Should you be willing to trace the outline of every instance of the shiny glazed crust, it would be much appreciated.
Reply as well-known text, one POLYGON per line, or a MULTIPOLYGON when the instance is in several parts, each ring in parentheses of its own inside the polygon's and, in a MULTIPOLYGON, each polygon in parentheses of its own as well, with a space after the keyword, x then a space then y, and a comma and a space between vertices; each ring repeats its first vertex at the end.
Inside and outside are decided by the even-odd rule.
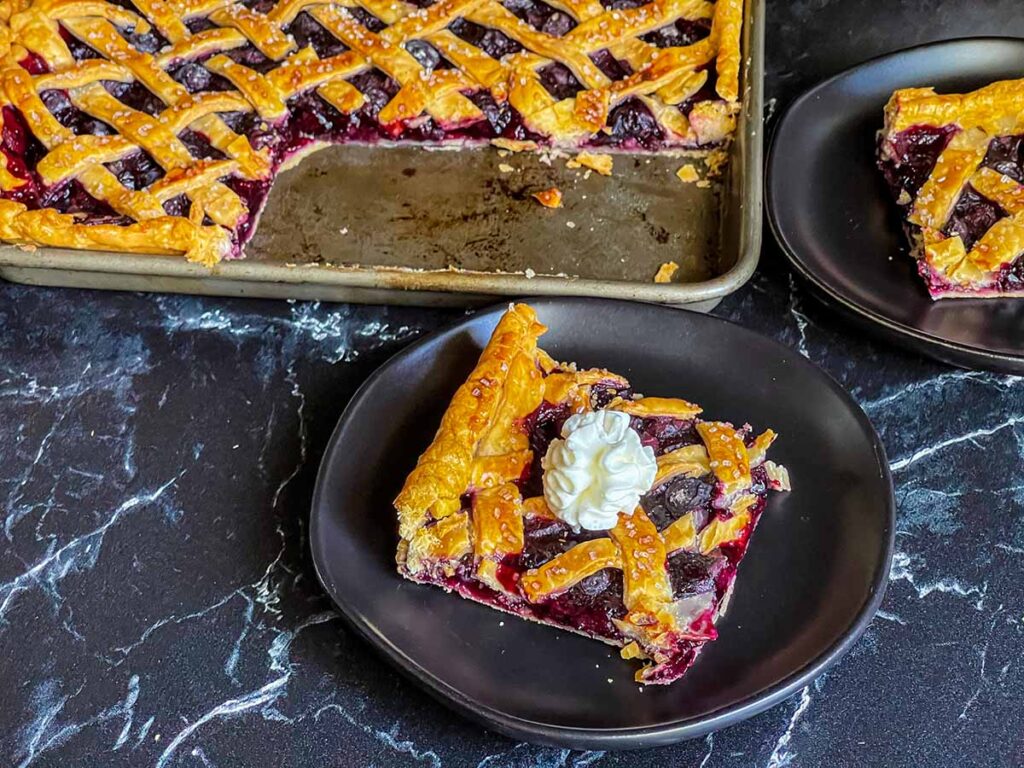
POLYGON ((289 119, 288 100, 311 90, 344 115, 363 107, 366 98, 348 79, 375 68, 401 86, 376 117, 381 126, 400 126, 430 117, 444 128, 458 128, 484 119, 484 113, 468 96, 481 91, 516 108, 527 128, 556 145, 577 146, 606 128, 611 109, 628 98, 640 98, 665 133, 668 145, 690 146, 719 143, 729 137, 738 105, 742 0, 655 0, 636 8, 609 11, 597 0, 570 0, 557 6, 577 24, 561 38, 548 35, 518 18, 497 0, 441 0, 424 9, 401 0, 347 0, 326 5, 318 0, 281 0, 264 13, 227 0, 134 0, 134 10, 103 0, 0 0, 0 106, 17 110, 46 152, 35 170, 46 188, 76 180, 88 194, 131 222, 123 225, 87 224, 53 209, 34 210, 15 194, 25 178, 0 154, 0 239, 14 243, 137 252, 182 253, 190 260, 211 266, 234 251, 229 233, 255 214, 224 180, 269 181, 278 169, 268 150, 256 148, 221 117, 227 113, 255 113, 270 131, 289 119), (52 115, 40 96, 47 90, 65 91, 74 107, 114 128, 115 135, 76 135, 52 115), (498 31, 524 48, 496 60, 447 29, 457 18, 498 31), (130 190, 105 166, 142 150, 149 153, 166 175, 145 189, 130 190), (348 50, 321 60, 310 46, 300 49, 285 29, 304 11, 348 50), (709 20, 710 34, 688 46, 658 48, 641 38, 678 20, 709 20), (231 89, 191 94, 167 72, 182 61, 195 61, 230 84, 231 89), (163 112, 154 116, 129 108, 104 88, 103 82, 141 83, 163 104, 163 112), (537 71, 556 63, 569 69, 584 88, 572 97, 557 100, 542 84, 537 71), (454 65, 451 69, 425 69, 405 48, 410 41, 425 41, 454 65), (195 159, 179 137, 186 128, 203 135, 224 159, 195 159), (257 72, 224 54, 250 43, 275 66, 257 72), (127 35, 156 29, 170 44, 155 55, 134 49, 127 35), (633 72, 615 81, 594 64, 589 55, 606 49, 633 72), (711 70, 715 72, 714 99, 699 102, 686 117, 677 107, 705 86, 711 70), (84 41, 100 57, 76 61, 62 34, 84 41), (169 216, 162 204, 179 195, 189 197, 188 216, 169 216), (379 32, 369 31, 353 12, 368 12, 386 26, 379 32), (185 21, 209 21, 209 27, 193 33, 185 21))
POLYGON ((885 126, 881 136, 881 154, 883 162, 895 156, 894 145, 902 132, 921 126, 941 128, 950 126, 955 132, 909 209, 907 220, 912 227, 914 250, 933 297, 985 295, 992 297, 1017 293, 996 291, 996 281, 1002 270, 1024 253, 1024 185, 989 168, 981 167, 993 139, 1024 133, 1024 80, 996 82, 971 93, 940 95, 931 88, 914 88, 895 91, 885 109, 885 126), (960 235, 948 236, 942 232, 967 185, 1003 208, 1009 216, 998 221, 967 251, 960 235))
MULTIPOLYGON (((789 490, 786 470, 765 460, 776 433, 768 430, 748 446, 732 426, 722 422, 697 422, 702 441, 659 455, 655 488, 682 475, 696 478, 714 475, 721 489, 723 510, 698 530, 691 511, 659 531, 640 505, 629 515, 623 513, 606 537, 581 542, 536 568, 524 570, 514 584, 499 575, 503 560, 523 553, 525 521, 553 517, 542 496, 523 499, 517 482, 534 460, 523 421, 544 402, 551 406, 567 404, 572 412, 591 411, 590 389, 599 383, 628 388, 627 380, 603 370, 578 370, 570 364, 558 365, 536 345, 545 329, 529 306, 514 304, 500 320, 475 369, 453 397, 432 444, 424 451, 395 501, 399 519, 398 569, 409 579, 457 590, 452 578, 470 576, 502 598, 488 604, 534 620, 528 605, 544 603, 606 567, 622 570, 625 617, 614 621, 624 639, 598 638, 624 647, 623 656, 651 660, 636 679, 654 683, 676 661, 680 642, 710 640, 714 634, 711 602, 674 597, 667 567, 668 556, 683 549, 707 555, 748 537, 754 522, 751 510, 759 499, 752 491, 751 468, 765 466, 773 488, 789 490)), ((615 399, 606 407, 645 417, 696 418, 702 409, 678 398, 615 399)))

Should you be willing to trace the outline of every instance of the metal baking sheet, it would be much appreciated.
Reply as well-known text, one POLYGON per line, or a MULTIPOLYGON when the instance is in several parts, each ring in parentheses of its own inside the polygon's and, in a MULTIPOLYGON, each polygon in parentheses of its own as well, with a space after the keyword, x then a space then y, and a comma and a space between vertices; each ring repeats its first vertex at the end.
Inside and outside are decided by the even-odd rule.
POLYGON ((277 178, 245 259, 225 262, 210 270, 175 256, 141 255, 43 248, 29 252, 13 246, 0 246, 0 277, 26 284, 375 303, 462 304, 491 300, 497 295, 571 295, 634 299, 706 309, 744 283, 756 267, 761 242, 763 35, 763 0, 747 0, 744 34, 743 106, 725 175, 710 186, 682 183, 674 174, 687 161, 703 171, 701 158, 690 155, 615 154, 612 177, 566 168, 565 157, 546 158, 528 153, 502 155, 489 146, 455 151, 414 146, 332 146, 315 153, 277 178), (539 206, 530 193, 555 185, 564 193, 564 208, 551 210, 539 206), (670 284, 652 282, 659 265, 672 260, 680 267, 670 284))

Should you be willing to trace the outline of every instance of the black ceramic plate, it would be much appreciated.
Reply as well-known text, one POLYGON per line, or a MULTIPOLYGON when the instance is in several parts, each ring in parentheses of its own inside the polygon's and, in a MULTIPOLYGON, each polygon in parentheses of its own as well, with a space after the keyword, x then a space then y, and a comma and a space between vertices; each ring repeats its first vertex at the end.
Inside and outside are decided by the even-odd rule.
POLYGON ((914 86, 935 86, 939 92, 964 92, 997 80, 1024 77, 1024 39, 978 38, 937 43, 900 52, 864 63, 814 87, 793 103, 778 127, 768 162, 766 191, 769 222, 783 250, 820 295, 881 330, 884 335, 916 350, 952 364, 1023 373, 1024 365, 1024 300, 1010 299, 931 301, 906 249, 898 215, 875 164, 877 131, 882 127, 884 106, 894 90, 914 86))
POLYGON ((335 431, 321 465, 312 511, 311 546, 320 580, 354 627, 391 661, 447 704, 493 729, 521 739, 580 748, 635 748, 695 737, 761 712, 805 685, 848 650, 871 619, 884 591, 892 548, 894 508, 890 475, 882 446, 863 412, 833 380, 792 350, 715 317, 649 305, 586 299, 544 299, 531 302, 550 329, 541 342, 554 357, 621 372, 645 395, 683 396, 702 404, 709 416, 776 429, 781 435, 771 456, 789 467, 795 491, 773 495, 740 570, 731 606, 719 623, 720 639, 710 644, 684 678, 671 686, 638 686, 632 679, 637 667, 605 644, 505 615, 435 588, 404 581, 395 572, 396 523, 391 501, 434 432, 451 396, 472 368, 505 306, 482 311, 405 349, 373 375, 351 401, 335 431))

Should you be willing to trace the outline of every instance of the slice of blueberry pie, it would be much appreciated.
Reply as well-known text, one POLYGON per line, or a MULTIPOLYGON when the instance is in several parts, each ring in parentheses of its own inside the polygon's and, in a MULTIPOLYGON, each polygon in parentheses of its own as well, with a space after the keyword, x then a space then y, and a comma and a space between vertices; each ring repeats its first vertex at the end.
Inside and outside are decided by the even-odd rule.
POLYGON ((7 0, 0 17, 0 240, 21 244, 136 252, 180 253, 207 265, 238 255, 251 236, 277 172, 312 151, 330 144, 410 142, 456 146, 493 141, 506 148, 550 146, 648 150, 719 145, 730 137, 738 104, 742 0, 576 0, 551 4, 537 0, 137 0, 7 0))
POLYGON ((880 136, 879 165, 904 215, 904 223, 918 267, 932 299, 1013 296, 1024 296, 1024 184, 1024 80, 997 82, 968 94, 939 95, 932 88, 912 88, 894 92, 885 110, 885 126, 880 136))
POLYGON ((769 490, 789 490, 787 470, 765 458, 776 434, 699 418, 702 409, 682 399, 637 396, 624 378, 608 371, 558 363, 536 345, 545 329, 529 306, 514 304, 500 320, 474 371, 453 397, 433 441, 420 458, 394 503, 399 517, 398 569, 409 580, 438 586, 488 606, 619 646, 623 657, 647 660, 636 680, 647 683, 670 683, 683 675, 705 643, 716 638, 715 621, 725 607, 752 532, 764 510, 769 490))

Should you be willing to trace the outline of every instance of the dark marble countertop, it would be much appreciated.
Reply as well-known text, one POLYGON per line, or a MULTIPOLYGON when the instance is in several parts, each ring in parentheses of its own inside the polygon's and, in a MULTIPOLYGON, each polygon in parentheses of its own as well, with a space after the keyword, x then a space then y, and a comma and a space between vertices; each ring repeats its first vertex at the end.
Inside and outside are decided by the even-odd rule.
MULTIPOLYGON (((893 348, 844 323, 807 295, 770 242, 756 278, 715 312, 781 340, 823 367, 855 396, 875 422, 892 461, 899 507, 896 556, 884 605, 865 636, 840 663, 789 701, 747 722, 697 741, 640 753, 579 753, 515 743, 461 720, 399 676, 346 628, 316 583, 307 552, 306 523, 318 458, 349 396, 377 365, 412 339, 460 315, 459 311, 212 299, 36 289, 0 284, 0 496, 4 497, 0 563, 0 764, 15 766, 484 766, 488 768, 582 766, 1004 766, 1024 764, 1024 581, 1024 379, 950 369, 893 348)), ((928 0, 855 3, 845 0, 768 2, 769 115, 810 84, 859 60, 914 43, 962 34, 1024 34, 1018 0, 928 0)))

